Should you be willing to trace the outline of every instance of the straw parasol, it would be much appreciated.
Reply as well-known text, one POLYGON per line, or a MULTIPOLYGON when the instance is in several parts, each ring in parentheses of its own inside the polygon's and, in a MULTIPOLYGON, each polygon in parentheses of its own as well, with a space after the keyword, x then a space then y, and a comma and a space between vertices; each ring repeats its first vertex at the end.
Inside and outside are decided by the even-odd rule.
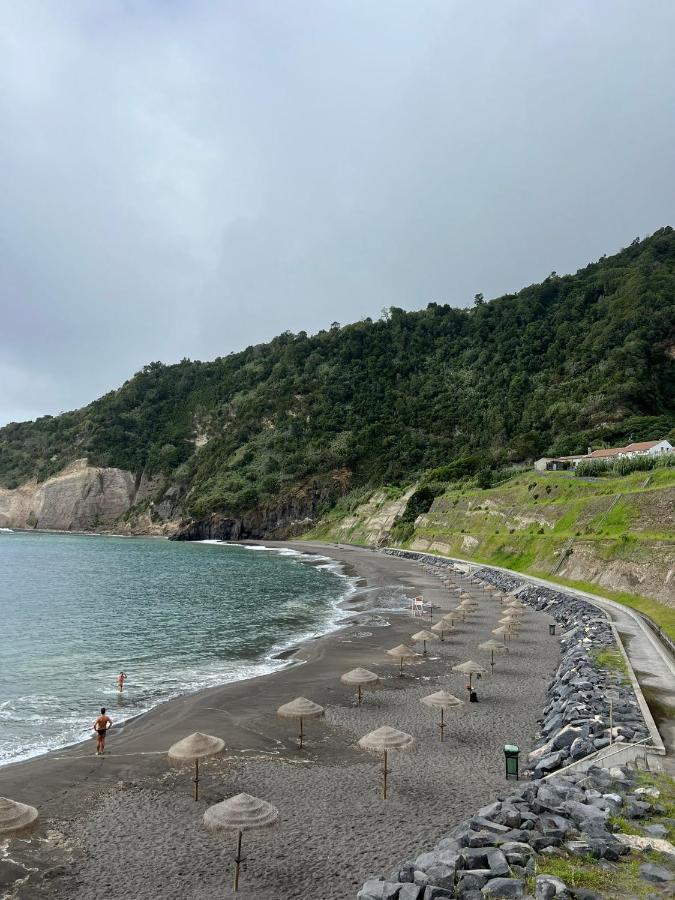
POLYGON ((442 643, 445 639, 444 637, 445 633, 449 633, 453 630, 453 626, 447 621, 445 615, 439 622, 432 626, 430 630, 440 637, 442 643))
POLYGON ((392 656, 400 660, 400 676, 403 677, 403 664, 404 660, 412 659, 421 655, 411 648, 403 644, 386 651, 388 655, 392 656))
POLYGON ((28 832, 37 825, 38 817, 38 811, 35 807, 0 796, 0 837, 14 835, 28 832))
POLYGON ((426 645, 427 641, 433 641, 438 640, 438 636, 434 632, 427 630, 422 630, 411 636, 411 639, 416 642, 423 642, 423 656, 427 656, 427 650, 426 645))
POLYGON ((505 625, 500 625, 500 626, 492 630, 492 634, 500 635, 503 639, 504 644, 513 636, 513 632, 505 625))
POLYGON ((466 662, 453 666, 453 671, 458 672, 465 675, 469 674, 469 683, 468 690, 472 691, 472 679, 473 675, 481 675, 486 674, 486 670, 479 664, 471 660, 466 661, 466 662))
POLYGON ((361 706, 362 692, 362 688, 367 685, 373 685, 380 681, 379 676, 372 672, 363 668, 358 667, 342 675, 340 679, 343 684, 357 687, 358 705, 361 706))
POLYGON ((431 708, 440 709, 441 717, 440 721, 438 725, 440 732, 440 739, 442 743, 444 739, 444 730, 446 726, 444 719, 444 710, 458 711, 464 706, 464 702, 448 692, 442 690, 424 697, 420 701, 431 708))
POLYGON ((276 714, 281 718, 299 719, 299 749, 303 750, 303 720, 317 718, 324 714, 324 708, 310 700, 303 697, 299 697, 294 700, 287 703, 279 707, 276 714))
POLYGON ((494 659, 495 653, 503 655, 509 652, 505 644, 493 639, 491 639, 483 643, 479 644, 479 649, 486 652, 490 652, 491 656, 491 671, 494 672, 494 666, 495 664, 494 659))
POLYGON ((169 762, 178 765, 187 762, 195 764, 194 799, 198 801, 199 771, 199 760, 221 753, 225 747, 225 743, 221 738, 197 732, 181 740, 170 747, 168 753, 169 762))
POLYGON ((411 735, 387 726, 383 726, 365 735, 357 742, 362 749, 382 753, 384 758, 383 767, 383 798, 387 800, 387 777, 389 773, 387 766, 387 756, 390 751, 412 751, 415 747, 415 739, 411 735))
POLYGON ((499 624, 508 628, 512 631, 516 631, 522 624, 519 618, 510 615, 506 615, 499 620, 499 624))
POLYGON ((203 826, 210 834, 237 833, 237 854, 235 858, 235 868, 234 891, 238 891, 241 856, 241 847, 243 833, 271 828, 277 824, 279 814, 278 809, 266 801, 254 797, 244 792, 207 808, 203 818, 203 826))

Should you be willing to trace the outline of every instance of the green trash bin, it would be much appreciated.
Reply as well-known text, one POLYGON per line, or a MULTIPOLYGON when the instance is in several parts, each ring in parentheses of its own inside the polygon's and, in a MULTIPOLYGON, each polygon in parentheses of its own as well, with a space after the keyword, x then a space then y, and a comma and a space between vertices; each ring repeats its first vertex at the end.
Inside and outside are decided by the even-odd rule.
POLYGON ((515 777, 517 781, 519 778, 519 748, 514 745, 505 745, 504 750, 506 773, 506 778, 515 777))
POLYGON ((549 626, 549 634, 553 636, 556 632, 556 624, 554 623, 550 623, 549 626))

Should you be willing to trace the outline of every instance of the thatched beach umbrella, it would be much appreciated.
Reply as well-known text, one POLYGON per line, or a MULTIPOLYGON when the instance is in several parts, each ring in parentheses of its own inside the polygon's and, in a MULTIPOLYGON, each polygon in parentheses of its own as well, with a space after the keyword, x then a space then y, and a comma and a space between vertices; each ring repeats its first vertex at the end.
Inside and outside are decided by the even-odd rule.
POLYGON ((358 667, 342 675, 340 679, 343 684, 357 687, 358 706, 361 706, 362 692, 362 687, 369 685, 373 685, 380 680, 378 675, 364 668, 358 667))
POLYGON ((234 890, 238 892, 241 857, 241 847, 243 834, 247 832, 256 831, 270 828, 277 824, 279 814, 277 808, 266 801, 254 797, 244 792, 233 797, 209 807, 204 814, 202 822, 205 829, 212 834, 237 833, 237 854, 235 858, 235 867, 234 890))
POLYGON ((444 635, 449 633, 453 630, 453 626, 446 620, 446 617, 443 617, 439 622, 432 626, 430 630, 436 634, 440 639, 442 643, 445 639, 444 635))
POLYGON ((472 689, 472 679, 473 675, 481 675, 486 674, 486 670, 479 664, 471 660, 465 662, 452 667, 454 671, 465 675, 469 675, 469 682, 468 689, 470 693, 472 689))
POLYGON ((521 627, 521 623, 518 617, 508 615, 503 617, 499 620, 499 624, 508 628, 512 631, 516 631, 521 627))
POLYGON ((431 708, 440 709, 441 717, 440 721, 438 725, 440 732, 440 739, 442 743, 444 739, 444 730, 446 726, 444 719, 444 710, 458 711, 464 706, 464 702, 448 692, 442 690, 422 698, 420 701, 431 708))
POLYGON ((279 707, 276 714, 281 718, 299 719, 299 749, 303 750, 303 720, 317 718, 324 714, 324 708, 310 700, 303 697, 299 697, 294 700, 279 707))
POLYGON ((392 656, 400 660, 400 676, 403 676, 403 661, 419 657, 419 653, 411 648, 403 644, 396 647, 386 651, 388 655, 392 656))
POLYGON ((427 656, 427 650, 426 645, 427 641, 433 641, 438 640, 438 636, 434 633, 428 630, 422 630, 411 636, 411 639, 416 642, 423 642, 423 656, 427 656))
POLYGON ((493 629, 491 633, 501 636, 503 640, 504 644, 512 637, 514 633, 505 625, 501 625, 494 629, 493 629))
POLYGON ((194 790, 194 800, 198 801, 199 769, 199 760, 219 754, 225 749, 225 743, 222 739, 209 735, 197 732, 179 741, 170 747, 168 753, 169 762, 175 764, 194 763, 195 767, 194 790))
POLYGON ((483 643, 479 644, 479 649, 486 652, 490 652, 491 656, 491 671, 494 672, 494 664, 495 666, 494 658, 495 654, 499 655, 503 655, 509 652, 507 647, 502 643, 493 639, 491 639, 483 643))
POLYGON ((382 726, 361 738, 358 743, 361 748, 383 754, 384 763, 383 768, 383 798, 387 799, 387 777, 389 773, 387 766, 388 753, 394 751, 412 751, 415 747, 415 739, 411 735, 387 726, 382 726))
POLYGON ((0 796, 0 837, 21 834, 26 834, 37 825, 38 817, 38 811, 35 807, 0 796))

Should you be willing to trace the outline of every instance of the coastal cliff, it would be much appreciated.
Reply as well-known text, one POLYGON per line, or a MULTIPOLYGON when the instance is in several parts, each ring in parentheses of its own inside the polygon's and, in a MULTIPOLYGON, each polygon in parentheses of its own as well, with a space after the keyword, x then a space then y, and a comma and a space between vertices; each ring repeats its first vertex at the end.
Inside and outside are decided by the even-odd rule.
POLYGON ((54 476, 40 483, 32 480, 14 489, 0 488, 0 527, 27 529, 71 531, 110 530, 133 533, 163 533, 176 527, 173 515, 176 510, 166 503, 154 504, 151 498, 157 487, 156 482, 143 475, 139 476, 118 468, 90 466, 86 459, 78 459, 54 476), (135 505, 139 507, 137 515, 127 522, 124 518, 135 505))
POLYGON ((297 536, 307 531, 334 502, 337 497, 346 493, 350 480, 350 473, 345 470, 332 472, 328 478, 311 479, 291 491, 279 502, 259 506, 250 512, 238 517, 218 514, 182 523, 175 534, 170 535, 172 540, 203 540, 208 539, 231 540, 272 538, 283 539, 297 536))

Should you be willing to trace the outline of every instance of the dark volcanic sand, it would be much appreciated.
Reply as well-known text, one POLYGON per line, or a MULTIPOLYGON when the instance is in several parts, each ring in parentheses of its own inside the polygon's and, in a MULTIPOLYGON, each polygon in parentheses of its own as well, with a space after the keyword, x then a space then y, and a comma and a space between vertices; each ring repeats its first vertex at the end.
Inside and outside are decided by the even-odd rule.
MULTIPOLYGON (((268 676, 203 691, 165 704, 110 734, 106 759, 93 756, 93 743, 0 769, 0 794, 39 806, 42 825, 30 841, 11 841, 4 864, 0 853, 0 882, 15 872, 7 857, 36 870, 11 896, 70 898, 218 898, 231 894, 233 841, 211 837, 200 826, 205 807, 243 790, 277 805, 281 818, 277 829, 246 837, 240 896, 261 900, 296 898, 352 899, 367 876, 388 871, 424 850, 504 787, 503 744, 514 743, 528 751, 545 703, 545 689, 559 658, 557 641, 548 635, 548 617, 530 612, 509 657, 498 659, 495 675, 478 681, 479 702, 450 717, 445 742, 439 743, 435 713, 419 702, 420 696, 444 688, 465 699, 464 677, 449 672, 450 665, 472 658, 487 664, 477 645, 489 638, 502 609, 498 602, 482 598, 480 611, 458 627, 448 642, 430 645, 430 658, 406 667, 406 677, 399 679, 397 664, 383 651, 405 641, 425 624, 407 615, 360 615, 357 624, 302 646, 295 657, 304 662, 268 676), (224 757, 202 766, 201 798, 196 804, 191 798, 191 771, 170 769, 164 753, 172 743, 197 730, 224 737, 228 749, 224 757), (355 747, 358 737, 384 724, 415 734, 419 748, 412 754, 391 754, 390 798, 381 799, 381 760, 355 747), (306 723, 307 751, 296 750, 296 724, 275 717, 275 708, 301 694, 327 707, 325 719, 306 723), (366 695, 360 710, 351 692, 339 683, 339 674, 360 665, 380 673, 384 686, 366 695)), ((290 546, 323 553, 347 564, 361 578, 352 606, 367 610, 417 592, 446 610, 457 604, 440 582, 412 561, 349 547, 303 543, 290 546)))

